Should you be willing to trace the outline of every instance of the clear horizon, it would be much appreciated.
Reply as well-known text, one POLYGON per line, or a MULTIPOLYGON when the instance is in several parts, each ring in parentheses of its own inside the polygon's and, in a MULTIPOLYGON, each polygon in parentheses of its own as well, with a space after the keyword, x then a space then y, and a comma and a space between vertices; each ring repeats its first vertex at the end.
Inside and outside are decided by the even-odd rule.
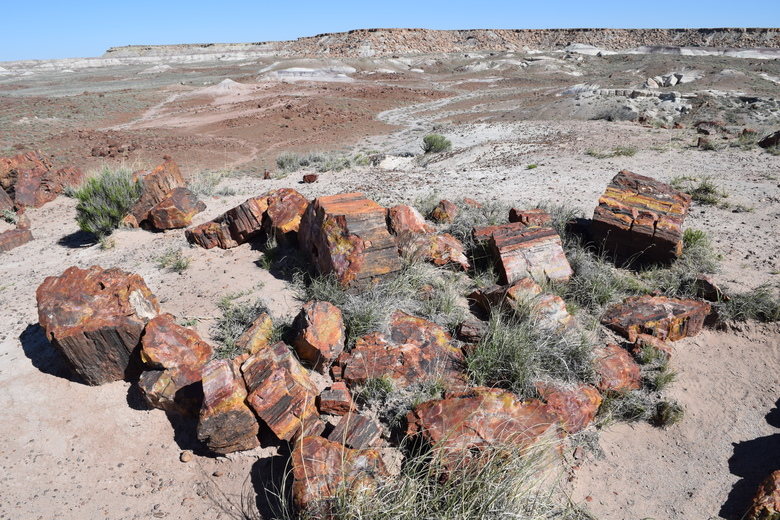
POLYGON ((476 9, 474 2, 456 1, 430 1, 423 4, 406 0, 365 7, 365 3, 352 0, 326 3, 303 0, 296 3, 294 11, 278 3, 226 0, 220 3, 142 0, 125 4, 111 4, 90 0, 73 4, 48 1, 35 3, 14 3, 4 8, 6 24, 0 35, 0 61, 70 58, 100 56, 108 48, 129 45, 155 45, 201 43, 232 43, 289 40, 320 34, 370 28, 420 28, 445 30, 470 29, 671 28, 776 28, 780 23, 780 1, 752 0, 739 3, 720 1, 708 2, 705 8, 693 2, 660 0, 651 5, 632 5, 612 0, 595 3, 574 2, 482 1, 476 9))

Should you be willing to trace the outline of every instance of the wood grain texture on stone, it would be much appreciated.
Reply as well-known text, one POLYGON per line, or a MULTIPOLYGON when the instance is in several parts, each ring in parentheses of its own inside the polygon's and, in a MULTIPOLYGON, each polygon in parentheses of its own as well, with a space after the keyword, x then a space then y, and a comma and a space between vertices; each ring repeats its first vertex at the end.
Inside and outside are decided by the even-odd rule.
POLYGON ((109 269, 94 266, 88 269, 69 268, 60 276, 47 277, 36 291, 39 321, 53 345, 63 354, 75 373, 88 384, 95 385, 122 379, 130 361, 131 355, 139 345, 142 333, 147 322, 160 313, 157 300, 139 275, 128 273, 117 268, 109 269))
POLYGON ((297 332, 293 341, 293 345, 299 358, 313 369, 324 373, 330 365, 341 353, 344 349, 345 335, 345 328, 341 310, 329 302, 319 301, 308 301, 302 308, 295 320, 293 326, 297 332))
POLYGON ((316 406, 318 391, 307 371, 294 356, 286 344, 279 342, 268 348, 262 349, 248 358, 241 367, 248 392, 247 403, 280 440, 293 440, 303 435, 316 435, 322 432, 325 426, 320 419, 316 406))
POLYGON ((307 436, 302 438, 296 443, 292 453, 293 490, 293 502, 299 512, 304 512, 311 518, 332 518, 328 502, 339 493, 346 492, 354 493, 365 492, 369 493, 378 484, 377 480, 390 475, 378 451, 371 449, 350 449, 339 443, 330 441, 321 437, 307 436))
POLYGON ((356 407, 354 403, 350 392, 346 385, 343 381, 336 381, 328 388, 322 391, 319 396, 317 402, 318 408, 322 414, 339 415, 343 415, 356 410, 356 407))
POLYGON ((614 177, 599 200, 590 229, 593 240, 602 246, 606 252, 621 260, 631 259, 644 262, 664 262, 672 260, 682 253, 683 222, 691 203, 690 196, 654 179, 623 170, 614 177))
POLYGON ((235 343, 236 348, 245 353, 252 354, 271 346, 274 333, 274 325, 272 319, 268 313, 262 312, 239 337, 235 343))
POLYGON ((205 203, 199 200, 193 192, 186 188, 180 187, 171 191, 169 195, 149 210, 147 221, 152 228, 156 230, 163 230, 183 228, 189 226, 192 222, 193 217, 206 209, 205 203))
POLYGON ((642 333, 651 335, 666 341, 673 341, 698 334, 711 310, 710 304, 699 300, 671 298, 662 296, 643 295, 630 297, 623 302, 608 309, 603 316, 601 321, 604 325, 625 337, 632 342, 642 333))
POLYGON ((423 381, 438 380, 451 387, 459 387, 465 384, 464 363, 462 351, 454 345, 450 336, 443 327, 426 320, 397 311, 392 315, 389 334, 372 333, 358 339, 352 350, 339 356, 337 362, 343 379, 349 385, 362 384, 370 379, 387 377, 400 389, 423 381))
POLYGON ((470 264, 465 253, 465 247, 460 241, 450 234, 444 233, 440 234, 431 234, 415 236, 411 236, 406 240, 399 241, 399 249, 405 258, 428 261, 438 266, 452 265, 464 271, 469 269, 470 264))
POLYGON ((434 207, 429 216, 432 220, 438 223, 452 223, 458 215, 459 211, 458 207, 453 202, 446 200, 442 200, 434 207))
POLYGON ((52 167, 50 161, 38 152, 26 152, 12 156, 0 157, 0 187, 8 193, 8 195, 15 199, 15 186, 20 175, 35 178, 42 178, 52 167))
POLYGON ((401 267, 400 259, 395 242, 386 227, 385 208, 370 200, 361 193, 347 193, 315 199, 309 206, 301 221, 299 240, 300 247, 308 257, 317 272, 324 275, 333 274, 342 285, 365 284, 381 277, 398 271, 401 267))
POLYGON ((133 207, 130 212, 139 224, 143 223, 147 219, 150 210, 165 199, 174 189, 187 186, 177 164, 171 160, 167 160, 150 171, 141 171, 133 173, 133 179, 141 184, 142 189, 140 198, 133 207))
POLYGON ((615 344, 609 344, 594 349, 594 370, 598 379, 598 388, 602 391, 622 392, 639 389, 641 385, 640 367, 626 350, 615 344))
POLYGON ((349 413, 342 416, 338 423, 331 433, 327 436, 328 440, 341 443, 349 448, 358 449, 362 449, 372 447, 380 439, 381 433, 381 426, 377 420, 362 414, 356 413, 349 413))
POLYGON ((549 226, 551 223, 551 215, 544 210, 539 208, 536 208, 528 210, 523 210, 516 208, 511 208, 509 214, 509 223, 520 223, 526 226, 549 226))
POLYGON ((403 237, 407 235, 415 235, 428 234, 434 232, 435 228, 426 222, 424 218, 417 209, 407 205, 397 205, 387 209, 387 221, 389 230, 395 235, 399 237, 403 237))
POLYGON ((202 372, 203 403, 200 412, 197 434, 199 440, 205 443, 212 451, 222 454, 252 449, 259 446, 258 434, 259 430, 258 419, 246 403, 247 391, 238 364, 233 360, 215 359, 204 365, 202 372))
POLYGON ((299 230, 301 219, 309 204, 309 200, 292 188, 280 188, 266 193, 267 201, 266 219, 264 223, 269 234, 273 233, 279 238, 290 233, 297 233, 299 230))

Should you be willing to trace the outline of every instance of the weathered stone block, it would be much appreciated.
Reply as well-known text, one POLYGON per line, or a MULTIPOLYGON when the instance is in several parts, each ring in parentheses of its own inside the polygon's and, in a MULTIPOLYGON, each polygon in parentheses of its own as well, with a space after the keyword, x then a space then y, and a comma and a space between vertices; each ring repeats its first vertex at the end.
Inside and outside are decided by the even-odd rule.
POLYGON ((645 333, 669 341, 675 341, 688 336, 693 336, 699 333, 703 327, 704 321, 711 311, 711 307, 708 303, 696 300, 646 295, 631 297, 607 310, 601 321, 606 326, 627 338, 631 342, 635 341, 638 334, 645 333))
POLYGON ((296 318, 293 326, 297 331, 293 345, 300 359, 319 372, 324 372, 341 353, 344 349, 345 331, 341 310, 328 302, 318 301, 310 301, 305 304, 296 318))
POLYGON ((558 417, 564 429, 569 433, 575 433, 587 427, 595 418, 602 400, 600 393, 595 387, 585 384, 572 385, 568 386, 546 383, 537 383, 535 387, 540 396, 547 404, 548 410, 558 417))
POLYGON ((150 210, 146 222, 148 222, 153 229, 160 230, 183 228, 190 225, 194 216, 206 209, 206 205, 202 201, 198 200, 197 196, 187 188, 175 188, 169 195, 150 210))
POLYGON ((598 388, 603 391, 622 392, 639 389, 641 385, 640 367, 632 358, 626 350, 614 344, 609 344, 594 350, 594 369, 598 378, 598 388))
POLYGON ((348 413, 342 417, 334 429, 328 436, 328 440, 340 443, 350 448, 357 449, 364 449, 375 445, 381 435, 381 425, 375 420, 365 415, 354 413, 348 413))

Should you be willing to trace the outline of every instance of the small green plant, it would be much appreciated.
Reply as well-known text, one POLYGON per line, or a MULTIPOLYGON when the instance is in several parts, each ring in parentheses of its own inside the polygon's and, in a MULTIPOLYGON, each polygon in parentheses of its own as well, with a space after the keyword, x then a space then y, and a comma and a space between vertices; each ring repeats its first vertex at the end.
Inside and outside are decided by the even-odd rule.
POLYGON ((652 389, 659 392, 663 390, 676 380, 677 374, 669 368, 667 363, 662 363, 660 366, 658 371, 652 376, 651 385, 652 389))
POLYGON ((76 209, 77 213, 76 220, 82 230, 93 234, 100 238, 110 235, 118 226, 141 196, 142 189, 140 183, 133 180, 132 173, 128 169, 120 168, 115 170, 105 167, 99 174, 88 179, 74 195, 78 202, 76 209))
POLYGON ((200 320, 196 317, 183 317, 176 321, 180 326, 190 328, 194 327, 198 324, 200 320))
POLYGON ((362 403, 369 403, 375 401, 384 402, 389 394, 394 391, 394 385, 392 380, 387 377, 381 377, 377 378, 370 378, 362 385, 355 390, 355 399, 362 403))
POLYGON ((2 219, 6 222, 10 224, 16 224, 18 220, 16 213, 8 209, 4 209, 2 213, 2 219))
POLYGON ((160 256, 156 258, 157 267, 161 269, 166 269, 178 273, 185 271, 190 266, 190 259, 184 256, 181 248, 172 247, 168 249, 160 256))
POLYGON ((539 165, 534 163, 532 164, 528 164, 526 167, 527 171, 528 170, 536 169, 538 166, 539 165))
POLYGON ((762 285, 749 292, 730 294, 728 299, 715 304, 719 321, 744 321, 750 319, 766 322, 780 321, 780 296, 768 285, 762 285))
POLYGON ((590 156, 599 159, 611 158, 615 157, 624 156, 634 156, 637 152, 637 148, 630 146, 619 146, 614 148, 610 151, 602 151, 595 149, 587 149, 585 153, 590 156))
POLYGON ((664 400, 657 403, 653 414, 652 421, 657 427, 667 428, 683 420, 684 414, 684 410, 680 404, 674 401, 668 401, 664 400))
POLYGON ((422 149, 425 154, 432 153, 440 153, 451 149, 452 143, 445 137, 439 134, 428 134, 423 139, 422 149))
POLYGON ((233 358, 240 353, 235 342, 260 314, 268 311, 267 307, 259 300, 252 302, 239 302, 235 301, 242 295, 224 295, 217 305, 222 314, 216 320, 211 330, 212 338, 219 344, 215 351, 215 356, 219 358, 233 358))
POLYGON ((100 249, 105 250, 112 249, 116 247, 116 241, 112 238, 108 236, 100 236, 98 240, 99 245, 100 249))

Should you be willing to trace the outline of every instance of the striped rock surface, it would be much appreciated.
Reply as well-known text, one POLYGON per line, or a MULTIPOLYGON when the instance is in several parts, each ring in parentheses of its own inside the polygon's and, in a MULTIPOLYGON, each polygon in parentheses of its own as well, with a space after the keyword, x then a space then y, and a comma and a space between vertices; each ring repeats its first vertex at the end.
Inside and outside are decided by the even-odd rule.
POLYGON ((607 310, 601 320, 604 325, 622 335, 632 342, 636 340, 638 335, 643 333, 654 336, 663 340, 674 341, 698 334, 711 310, 710 304, 699 300, 671 298, 662 296, 643 295, 631 297, 607 310))
POLYGON ((133 173, 133 179, 141 183, 142 189, 141 196, 129 213, 140 226, 149 216, 150 210, 165 199, 177 188, 182 188, 186 186, 185 181, 177 164, 171 160, 167 160, 150 171, 141 171, 133 173))
POLYGON ((614 177, 600 199, 591 224, 591 233, 593 240, 602 246, 606 252, 623 261, 633 259, 643 262, 664 262, 672 260, 682 253, 682 225, 691 203, 690 196, 654 179, 623 170, 614 177))

